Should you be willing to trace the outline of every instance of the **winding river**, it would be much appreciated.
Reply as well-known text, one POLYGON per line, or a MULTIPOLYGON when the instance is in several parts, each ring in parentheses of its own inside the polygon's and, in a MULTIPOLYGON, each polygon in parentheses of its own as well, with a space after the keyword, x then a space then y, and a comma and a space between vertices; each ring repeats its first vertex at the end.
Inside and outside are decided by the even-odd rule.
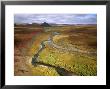
POLYGON ((37 66, 35 65, 40 65, 44 66, 51 67, 55 68, 57 72, 58 72, 60 76, 71 76, 69 75, 74 76, 78 76, 74 73, 66 70, 66 69, 59 67, 58 67, 48 64, 40 62, 39 61, 39 57, 38 57, 40 53, 41 51, 42 53, 42 51, 45 47, 45 43, 46 41, 49 45, 53 45, 51 46, 58 49, 66 50, 67 51, 71 51, 83 53, 90 54, 96 54, 96 52, 90 52, 81 50, 74 47, 66 48, 64 48, 54 43, 53 38, 54 36, 59 35, 61 34, 57 32, 52 32, 51 36, 47 39, 49 40, 45 40, 41 42, 40 47, 38 51, 36 53, 32 58, 32 62, 31 60, 32 65, 37 66))

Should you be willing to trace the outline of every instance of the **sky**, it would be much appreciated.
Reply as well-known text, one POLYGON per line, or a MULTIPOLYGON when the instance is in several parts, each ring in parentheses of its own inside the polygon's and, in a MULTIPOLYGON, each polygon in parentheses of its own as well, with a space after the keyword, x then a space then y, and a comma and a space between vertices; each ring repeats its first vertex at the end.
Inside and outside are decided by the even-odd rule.
POLYGON ((44 22, 56 24, 97 24, 97 15, 95 14, 15 14, 14 17, 14 23, 31 23, 29 24, 34 23, 43 23, 44 22))

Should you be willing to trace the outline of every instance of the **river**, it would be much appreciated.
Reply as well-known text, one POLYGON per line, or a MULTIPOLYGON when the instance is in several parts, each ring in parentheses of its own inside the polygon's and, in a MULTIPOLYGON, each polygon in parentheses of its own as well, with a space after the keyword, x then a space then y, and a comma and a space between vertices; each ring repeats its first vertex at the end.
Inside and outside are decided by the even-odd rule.
POLYGON ((41 42, 40 47, 38 51, 36 53, 32 58, 32 62, 31 60, 32 65, 37 66, 35 65, 39 65, 51 67, 55 68, 57 72, 58 72, 60 76, 78 76, 74 73, 66 70, 66 69, 59 67, 54 66, 49 64, 39 62, 39 57, 38 57, 40 53, 41 51, 42 53, 42 51, 45 47, 45 42, 47 42, 50 46, 51 44, 54 48, 63 49, 61 50, 71 51, 83 53, 92 54, 96 54, 96 52, 90 52, 81 50, 74 47, 66 48, 64 48, 54 43, 53 38, 54 36, 59 35, 61 34, 57 32, 52 32, 52 33, 48 39, 49 40, 45 40, 41 42))

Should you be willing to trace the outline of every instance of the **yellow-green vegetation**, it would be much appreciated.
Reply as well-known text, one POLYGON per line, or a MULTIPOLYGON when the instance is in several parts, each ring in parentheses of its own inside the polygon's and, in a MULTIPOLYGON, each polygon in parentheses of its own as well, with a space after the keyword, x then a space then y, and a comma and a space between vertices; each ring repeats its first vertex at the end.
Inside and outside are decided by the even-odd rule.
POLYGON ((50 64, 56 66, 60 66, 61 68, 65 68, 66 70, 71 71, 74 73, 78 74, 79 75, 89 75, 87 76, 92 75, 96 75, 97 71, 96 73, 97 70, 96 65, 96 61, 95 61, 91 58, 83 56, 84 55, 80 56, 82 55, 78 53, 62 52, 61 52, 57 50, 56 51, 53 49, 46 48, 46 49, 41 52, 39 57, 40 59, 40 61, 45 62, 43 63, 50 64))
POLYGON ((37 65, 39 66, 33 67, 31 68, 32 72, 32 75, 35 76, 59 76, 59 75, 54 68, 50 67, 43 66, 37 65))

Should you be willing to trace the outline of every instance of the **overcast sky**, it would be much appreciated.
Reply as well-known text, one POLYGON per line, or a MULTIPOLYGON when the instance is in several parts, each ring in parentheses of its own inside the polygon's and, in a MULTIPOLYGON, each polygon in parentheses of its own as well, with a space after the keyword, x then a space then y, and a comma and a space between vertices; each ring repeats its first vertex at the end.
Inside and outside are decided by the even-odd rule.
POLYGON ((97 22, 97 15, 95 14, 15 14, 14 17, 14 22, 17 23, 41 23, 45 22, 49 23, 64 24, 96 24, 97 22))

